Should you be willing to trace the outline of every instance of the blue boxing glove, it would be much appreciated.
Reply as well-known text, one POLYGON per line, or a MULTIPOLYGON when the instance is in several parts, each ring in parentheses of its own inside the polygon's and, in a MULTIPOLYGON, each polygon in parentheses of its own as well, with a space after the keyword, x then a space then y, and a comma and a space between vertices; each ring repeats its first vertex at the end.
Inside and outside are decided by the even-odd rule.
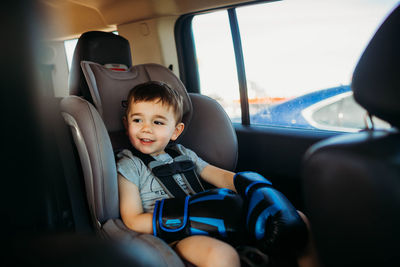
POLYGON ((265 252, 271 253, 294 252, 299 251, 304 248, 307 242, 308 234, 306 225, 294 207, 290 202, 283 194, 272 187, 272 183, 261 175, 254 172, 239 172, 234 177, 234 184, 237 191, 243 198, 247 207, 246 222, 246 228, 250 235, 255 241, 259 248, 265 252))
POLYGON ((156 201, 155 208, 153 214, 153 234, 169 243, 193 235, 205 235, 214 237, 228 242, 236 240, 241 231, 243 225, 242 220, 243 200, 239 195, 228 189, 211 189, 191 196, 187 196, 185 199, 173 198, 160 200, 156 201))

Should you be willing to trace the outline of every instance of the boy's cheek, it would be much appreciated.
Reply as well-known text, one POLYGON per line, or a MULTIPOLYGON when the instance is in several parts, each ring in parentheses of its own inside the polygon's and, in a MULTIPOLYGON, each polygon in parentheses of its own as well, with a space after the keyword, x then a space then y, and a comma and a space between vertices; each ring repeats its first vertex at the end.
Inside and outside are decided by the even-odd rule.
POLYGON ((126 131, 126 135, 130 136, 129 137, 130 140, 134 135, 133 129, 131 127, 127 127, 125 133, 126 131))
POLYGON ((135 146, 136 140, 134 137, 133 135, 132 137, 132 135, 128 133, 128 138, 131 144, 131 145, 135 146))

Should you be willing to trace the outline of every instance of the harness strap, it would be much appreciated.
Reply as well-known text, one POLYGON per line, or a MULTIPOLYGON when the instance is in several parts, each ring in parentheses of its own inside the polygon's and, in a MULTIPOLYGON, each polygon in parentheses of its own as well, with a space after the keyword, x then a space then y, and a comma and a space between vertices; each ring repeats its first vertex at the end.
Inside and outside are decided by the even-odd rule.
POLYGON ((172 158, 175 158, 181 155, 177 150, 173 149, 170 146, 165 148, 165 152, 169 154, 172 158))
POLYGON ((174 174, 181 174, 182 179, 188 188, 192 195, 193 194, 204 191, 204 189, 195 171, 195 167, 194 163, 190 160, 179 160, 175 161, 175 157, 176 158, 182 155, 176 150, 171 148, 166 148, 165 152, 169 154, 174 160, 172 163, 159 165, 155 164, 151 164, 151 162, 157 163, 151 155, 143 154, 132 147, 131 151, 134 155, 142 160, 146 166, 150 168, 157 180, 160 184, 164 190, 170 197, 180 198, 184 198, 188 195, 181 187, 173 177, 174 174))
MULTIPOLYGON (((191 163, 192 167, 190 168, 185 168, 181 169, 180 173, 182 174, 183 178, 183 180, 191 192, 196 193, 200 193, 198 192, 206 191, 205 190, 195 170, 195 166, 192 161, 188 161, 191 163)), ((176 157, 180 156, 180 153, 176 150, 169 147, 164 150, 169 154, 169 155, 175 159, 176 157)))
POLYGON ((184 181, 189 183, 186 184, 191 187, 192 191, 196 192, 194 193, 198 193, 204 191, 206 191, 205 190, 199 179, 199 178, 196 172, 194 170, 192 171, 185 171, 181 174, 185 177, 184 181))
MULTIPOLYGON (((170 197, 181 198, 185 198, 187 195, 184 191, 174 179, 170 176, 159 177, 153 173, 157 180, 163 189, 170 197)), ((147 154, 142 153, 138 151, 134 148, 133 147, 129 150, 131 150, 132 154, 142 160, 144 164, 152 170, 149 166, 151 162, 155 161, 154 158, 147 154)))

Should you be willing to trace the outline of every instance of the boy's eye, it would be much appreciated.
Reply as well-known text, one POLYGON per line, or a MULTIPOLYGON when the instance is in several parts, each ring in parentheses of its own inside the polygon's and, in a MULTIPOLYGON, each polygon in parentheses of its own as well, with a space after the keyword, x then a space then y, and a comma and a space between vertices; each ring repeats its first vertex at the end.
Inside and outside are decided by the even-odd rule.
POLYGON ((154 121, 154 124, 159 125, 164 125, 164 123, 160 121, 154 121))
POLYGON ((135 123, 137 123, 141 122, 141 119, 137 118, 133 118, 135 119, 131 120, 135 123))

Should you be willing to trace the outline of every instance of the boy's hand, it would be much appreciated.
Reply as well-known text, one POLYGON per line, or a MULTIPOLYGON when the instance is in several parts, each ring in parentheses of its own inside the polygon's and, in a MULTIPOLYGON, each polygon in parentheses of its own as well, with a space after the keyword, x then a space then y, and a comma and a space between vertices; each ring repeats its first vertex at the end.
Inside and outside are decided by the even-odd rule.
POLYGON ((252 172, 240 172, 235 175, 234 182, 237 191, 243 198, 247 206, 246 225, 247 229, 252 237, 263 251, 275 253, 286 252, 289 250, 301 250, 307 242, 308 235, 306 226, 297 211, 286 197, 281 193, 272 187, 272 183, 258 173, 252 172))

